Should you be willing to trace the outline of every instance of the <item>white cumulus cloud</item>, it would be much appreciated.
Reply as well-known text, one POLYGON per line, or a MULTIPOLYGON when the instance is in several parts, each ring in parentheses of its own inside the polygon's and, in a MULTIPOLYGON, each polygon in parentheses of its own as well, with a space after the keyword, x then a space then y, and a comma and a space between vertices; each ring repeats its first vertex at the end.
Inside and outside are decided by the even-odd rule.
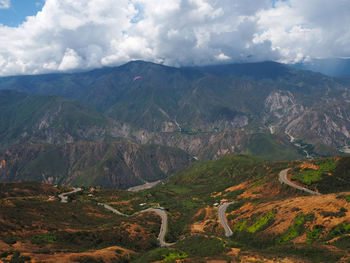
POLYGON ((258 23, 259 29, 256 35, 255 42, 257 43, 268 40, 272 43, 272 48, 281 52, 281 59, 285 61, 290 62, 311 58, 349 57, 350 53, 350 18, 349 14, 350 6, 350 1, 346 0, 336 0, 332 1, 324 0, 290 0, 286 2, 278 2, 275 8, 260 11, 257 15, 259 18, 258 23))
MULTIPOLYGON (((46 0, 41 11, 17 27, 0 26, 0 75, 31 74, 89 69, 98 67, 119 65, 131 60, 141 59, 175 66, 188 65, 200 65, 231 62, 273 60, 289 62, 298 61, 312 57, 343 57, 350 56, 350 17, 347 13, 350 8, 350 0, 301 0, 277 1, 273 8, 271 0, 120 0, 116 1, 112 0, 46 0)), ((0 0, 0 7, 4 5, 10 1, 0 0)))

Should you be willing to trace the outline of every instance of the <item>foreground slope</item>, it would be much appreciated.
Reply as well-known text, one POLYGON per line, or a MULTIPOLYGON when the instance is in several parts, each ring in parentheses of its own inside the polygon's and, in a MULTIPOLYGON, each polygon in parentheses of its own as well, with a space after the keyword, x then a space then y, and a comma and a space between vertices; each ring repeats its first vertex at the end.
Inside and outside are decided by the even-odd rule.
POLYGON ((331 158, 320 159, 307 162, 304 162, 297 166, 289 172, 289 177, 292 181, 309 189, 318 191, 323 194, 339 192, 344 191, 350 191, 350 158, 349 156, 340 158, 335 157, 331 158))
POLYGON ((1 195, 0 206, 0 252, 0 261, 7 259, 19 262, 119 262, 126 262, 137 253, 146 251, 157 246, 156 238, 160 227, 160 219, 152 213, 145 213, 127 218, 115 215, 87 198, 82 199, 77 195, 75 200, 68 203, 60 203, 56 195, 61 191, 65 191, 69 189, 58 189, 51 186, 34 183, 1 183, 0 188, 1 195))
MULTIPOLYGON (((144 258, 160 259, 170 253, 185 253, 188 257, 188 262, 213 259, 239 258, 243 260, 269 260, 278 262, 283 259, 293 262, 337 262, 342 258, 350 258, 347 250, 350 219, 349 211, 350 207, 348 190, 336 185, 332 186, 331 194, 327 194, 315 197, 304 192, 283 184, 279 180, 279 172, 288 167, 298 167, 301 162, 289 162, 269 163, 245 156, 228 156, 215 162, 197 162, 169 179, 165 185, 139 193, 122 193, 108 197, 104 194, 96 195, 100 199, 109 202, 116 208, 131 214, 140 209, 139 204, 151 205, 156 204, 166 208, 168 212, 169 222, 167 237, 169 242, 177 242, 172 251, 155 251, 144 254, 144 258), (226 212, 228 223, 233 232, 232 236, 227 238, 220 223, 216 204, 222 202, 233 202, 226 212)), ((339 168, 343 166, 342 161, 346 162, 347 157, 338 159, 339 168)))
MULTIPOLYGON (((151 262, 182 258, 182 262, 206 262, 223 260, 237 262, 347 262, 350 258, 349 252, 350 216, 350 192, 338 185, 331 186, 328 194, 317 196, 310 196, 304 192, 283 184, 279 180, 279 172, 287 168, 295 169, 301 165, 311 165, 297 161, 287 162, 267 162, 247 156, 229 155, 217 161, 204 161, 196 162, 167 180, 164 184, 148 190, 137 192, 118 191, 99 189, 86 189, 71 198, 73 202, 66 205, 80 207, 84 205, 95 209, 91 216, 101 213, 99 209, 93 207, 97 202, 104 203, 125 214, 134 215, 124 218, 123 224, 137 224, 134 220, 135 212, 144 210, 150 207, 163 207, 168 216, 168 225, 166 241, 176 243, 168 248, 155 248, 157 244, 151 246, 134 248, 124 243, 122 237, 131 237, 127 232, 115 233, 114 245, 118 245, 138 253, 129 261, 136 262, 151 262), (225 214, 233 235, 227 238, 218 215, 218 206, 219 202, 230 203, 225 214)), ((61 232, 56 229, 49 229, 45 236, 36 235, 30 238, 36 230, 34 226, 29 228, 25 235, 15 231, 17 224, 26 225, 26 218, 34 218, 38 212, 43 213, 49 204, 46 197, 37 198, 19 197, 23 192, 14 189, 26 186, 6 187, 2 191, 15 192, 11 195, 4 193, 1 208, 6 208, 6 213, 1 213, 4 218, 0 223, 5 224, 11 223, 14 230, 11 235, 7 224, 3 229, 6 243, 17 235, 16 243, 1 247, 2 251, 12 251, 16 248, 34 258, 43 253, 32 243, 40 240, 44 248, 61 246, 62 238, 61 232), (18 208, 22 206, 21 202, 26 202, 26 206, 32 210, 23 218, 18 213, 18 208), (25 250, 20 246, 21 242, 28 242, 25 250)), ((102 242, 97 246, 89 242, 79 233, 79 240, 85 240, 82 250, 99 248, 108 254, 106 250, 110 245, 104 236, 99 236, 102 242)), ((333 160, 336 170, 349 171, 348 157, 341 157, 333 160)), ((61 247, 61 255, 74 252, 74 248, 61 247)), ((75 221, 79 217, 76 213, 88 212, 90 208, 71 212, 75 221)), ((103 262, 109 262, 100 254, 93 257, 103 262)), ((151 224, 152 219, 142 218, 144 224, 151 224)), ((146 235, 140 241, 152 240, 152 236, 146 235)), ((61 209, 67 209, 55 202, 55 207, 61 209)), ((85 224, 86 230, 97 225, 85 224)), ((71 220, 67 220, 66 227, 71 227, 71 220)), ((54 220, 51 215, 44 220, 54 220)), ((138 231, 143 231, 140 226, 138 231)))

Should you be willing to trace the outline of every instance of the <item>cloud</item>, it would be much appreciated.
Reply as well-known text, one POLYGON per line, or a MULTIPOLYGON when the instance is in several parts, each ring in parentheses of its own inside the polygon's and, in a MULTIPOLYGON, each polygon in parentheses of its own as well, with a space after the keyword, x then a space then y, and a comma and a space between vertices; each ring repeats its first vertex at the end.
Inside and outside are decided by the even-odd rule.
POLYGON ((0 9, 5 9, 10 8, 10 0, 0 0, 0 9))
MULTIPOLYGON (((28 17, 26 22, 15 28, 0 26, 0 75, 31 74, 89 69, 98 67, 119 65, 130 60, 141 59, 175 66, 188 65, 199 65, 234 62, 272 60, 290 62, 316 57, 350 56, 350 19, 345 11, 350 9, 350 3, 346 0, 294 0, 284 1, 258 0, 145 0, 119 0, 117 5, 114 0, 46 0, 41 11, 36 16, 28 17)), ((4 1, 0 0, 0 6, 4 1)))
POLYGON ((272 48, 281 52, 281 59, 287 62, 296 61, 312 58, 347 57, 350 55, 350 18, 347 11, 350 10, 350 2, 346 0, 337 0, 333 1, 321 0, 291 0, 287 2, 277 1, 275 8, 260 11, 257 15, 259 18, 258 22, 259 32, 256 36, 255 43, 268 40, 272 43, 272 48))
MULTIPOLYGON (((75 69, 80 67, 81 65, 81 57, 72 49, 67 48, 67 49, 59 66, 58 65, 58 70, 62 71, 66 71, 75 69)), ((53 64, 51 65, 56 65, 54 64, 53 64)))

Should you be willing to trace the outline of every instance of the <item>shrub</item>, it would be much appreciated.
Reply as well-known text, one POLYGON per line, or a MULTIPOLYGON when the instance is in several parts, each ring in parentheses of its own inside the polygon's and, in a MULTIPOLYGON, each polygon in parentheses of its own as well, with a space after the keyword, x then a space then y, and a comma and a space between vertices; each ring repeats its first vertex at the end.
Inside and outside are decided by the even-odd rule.
POLYGON ((23 263, 28 262, 32 259, 30 257, 26 256, 20 256, 20 252, 19 251, 15 251, 10 261, 8 262, 11 263, 23 263))
POLYGON ((311 221, 314 217, 314 216, 315 215, 311 214, 306 215, 300 214, 295 217, 293 225, 288 229, 286 233, 276 239, 276 243, 279 244, 283 244, 299 236, 305 232, 305 230, 304 226, 307 221, 311 221))
POLYGON ((317 225, 311 230, 307 231, 307 239, 306 243, 308 244, 312 244, 315 240, 319 239, 324 229, 325 228, 321 225, 317 225))
POLYGON ((328 236, 328 239, 331 239, 335 237, 344 235, 345 234, 349 234, 350 232, 350 224, 346 222, 343 222, 343 223, 336 226, 331 230, 328 236))
POLYGON ((34 236, 31 238, 31 242, 35 244, 40 244, 55 243, 57 239, 55 235, 51 233, 42 235, 34 236))

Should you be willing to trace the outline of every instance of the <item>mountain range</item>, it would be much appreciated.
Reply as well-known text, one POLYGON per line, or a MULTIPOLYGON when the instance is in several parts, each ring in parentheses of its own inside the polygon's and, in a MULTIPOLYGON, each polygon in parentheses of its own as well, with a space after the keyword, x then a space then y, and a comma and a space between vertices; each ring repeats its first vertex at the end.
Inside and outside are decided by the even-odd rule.
POLYGON ((142 61, 133 61, 121 66, 112 68, 104 68, 82 73, 5 77, 0 79, 0 121, 1 149, 5 151, 19 144, 53 144, 58 145, 82 142, 123 142, 141 144, 155 144, 179 148, 198 159, 217 159, 228 153, 249 154, 268 160, 291 160, 346 153, 350 142, 350 120, 348 115, 350 103, 350 83, 345 79, 338 79, 310 71, 293 68, 287 65, 272 62, 179 68, 170 67, 142 61))

